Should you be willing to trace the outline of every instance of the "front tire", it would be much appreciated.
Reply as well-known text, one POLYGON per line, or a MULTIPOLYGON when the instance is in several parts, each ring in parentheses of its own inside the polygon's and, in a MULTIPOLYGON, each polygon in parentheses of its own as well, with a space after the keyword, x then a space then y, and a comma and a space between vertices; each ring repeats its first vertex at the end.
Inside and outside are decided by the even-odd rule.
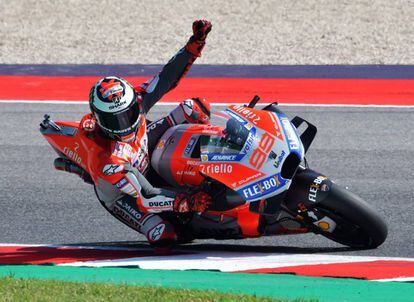
POLYGON ((369 249, 376 248, 384 242, 388 233, 387 226, 385 222, 374 209, 358 196, 337 185, 332 183, 331 191, 327 198, 317 204, 316 208, 322 213, 335 221, 338 224, 332 233, 321 231, 320 234, 332 240, 345 245, 356 248, 365 248, 369 249))

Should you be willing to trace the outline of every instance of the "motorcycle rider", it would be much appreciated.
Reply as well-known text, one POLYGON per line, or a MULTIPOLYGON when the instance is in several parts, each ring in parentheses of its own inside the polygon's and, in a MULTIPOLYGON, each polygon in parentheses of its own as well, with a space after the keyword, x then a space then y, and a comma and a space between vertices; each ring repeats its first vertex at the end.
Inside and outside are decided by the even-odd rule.
MULTIPOLYGON (((210 105, 206 100, 198 98, 188 99, 184 101, 167 116, 147 125, 146 114, 164 94, 173 89, 188 71, 201 52, 205 44, 205 40, 212 27, 208 20, 196 20, 192 26, 193 34, 185 45, 163 68, 161 72, 150 80, 135 88, 122 78, 111 76, 100 79, 90 90, 89 101, 91 113, 84 116, 80 123, 79 129, 100 148, 90 148, 87 152, 92 152, 91 175, 97 197, 105 208, 114 216, 129 226, 143 234, 153 246, 168 246, 177 240, 177 233, 172 224, 164 218, 163 214, 167 212, 203 212, 211 202, 211 197, 204 192, 182 193, 153 187, 145 176, 149 169, 149 154, 161 136, 169 127, 181 123, 209 123, 210 105)), ((63 169, 57 164, 58 169, 63 169)))

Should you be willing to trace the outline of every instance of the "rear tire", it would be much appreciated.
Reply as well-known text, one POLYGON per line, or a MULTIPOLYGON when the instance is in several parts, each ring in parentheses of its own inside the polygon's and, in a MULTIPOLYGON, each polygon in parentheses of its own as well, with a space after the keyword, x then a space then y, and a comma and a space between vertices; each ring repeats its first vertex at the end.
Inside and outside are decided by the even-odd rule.
POLYGON ((320 234, 332 240, 345 245, 356 248, 376 248, 384 242, 388 233, 387 226, 385 222, 374 209, 358 196, 339 186, 333 183, 331 189, 330 194, 322 201, 317 204, 316 208, 321 212, 335 221, 337 225, 335 229, 332 233, 321 231, 320 234))

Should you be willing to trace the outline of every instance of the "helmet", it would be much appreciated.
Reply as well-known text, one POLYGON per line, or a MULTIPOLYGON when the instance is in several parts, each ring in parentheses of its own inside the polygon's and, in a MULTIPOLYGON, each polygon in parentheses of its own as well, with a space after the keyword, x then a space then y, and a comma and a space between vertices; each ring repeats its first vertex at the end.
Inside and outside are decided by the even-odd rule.
POLYGON ((142 114, 137 99, 138 95, 134 88, 126 81, 120 77, 110 76, 101 79, 90 89, 89 99, 90 109, 93 115, 96 119, 98 125, 103 132, 112 139, 124 141, 130 141, 135 138, 135 134, 140 124, 142 114))

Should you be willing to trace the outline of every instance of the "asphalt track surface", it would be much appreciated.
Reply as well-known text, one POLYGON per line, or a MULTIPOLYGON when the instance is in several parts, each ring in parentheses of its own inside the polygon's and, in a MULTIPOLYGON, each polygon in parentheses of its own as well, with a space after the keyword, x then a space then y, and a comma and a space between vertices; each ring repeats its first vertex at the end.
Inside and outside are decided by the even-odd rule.
MULTIPOLYGON (((348 255, 362 255, 404 257, 414 257, 413 222, 414 176, 412 160, 414 156, 414 108, 361 108, 339 107, 281 107, 290 116, 298 115, 315 124, 319 131, 316 139, 308 154, 311 167, 329 176, 339 184, 348 186, 350 190, 359 195, 373 205, 386 220, 389 227, 388 240, 376 250, 352 250, 313 234, 228 241, 198 240, 190 247, 202 250, 241 250, 261 252, 304 253, 336 253, 348 255)), ((85 104, 16 104, 0 103, 0 162, 2 169, 0 185, 0 243, 38 243, 67 244, 72 243, 93 244, 119 242, 126 244, 144 244, 144 238, 119 222, 103 209, 95 197, 92 187, 84 183, 75 176, 53 170, 52 163, 56 155, 37 130, 44 113, 50 113, 55 120, 78 120, 89 109, 85 104)), ((173 107, 157 106, 153 111, 152 118, 166 114, 173 107)))

